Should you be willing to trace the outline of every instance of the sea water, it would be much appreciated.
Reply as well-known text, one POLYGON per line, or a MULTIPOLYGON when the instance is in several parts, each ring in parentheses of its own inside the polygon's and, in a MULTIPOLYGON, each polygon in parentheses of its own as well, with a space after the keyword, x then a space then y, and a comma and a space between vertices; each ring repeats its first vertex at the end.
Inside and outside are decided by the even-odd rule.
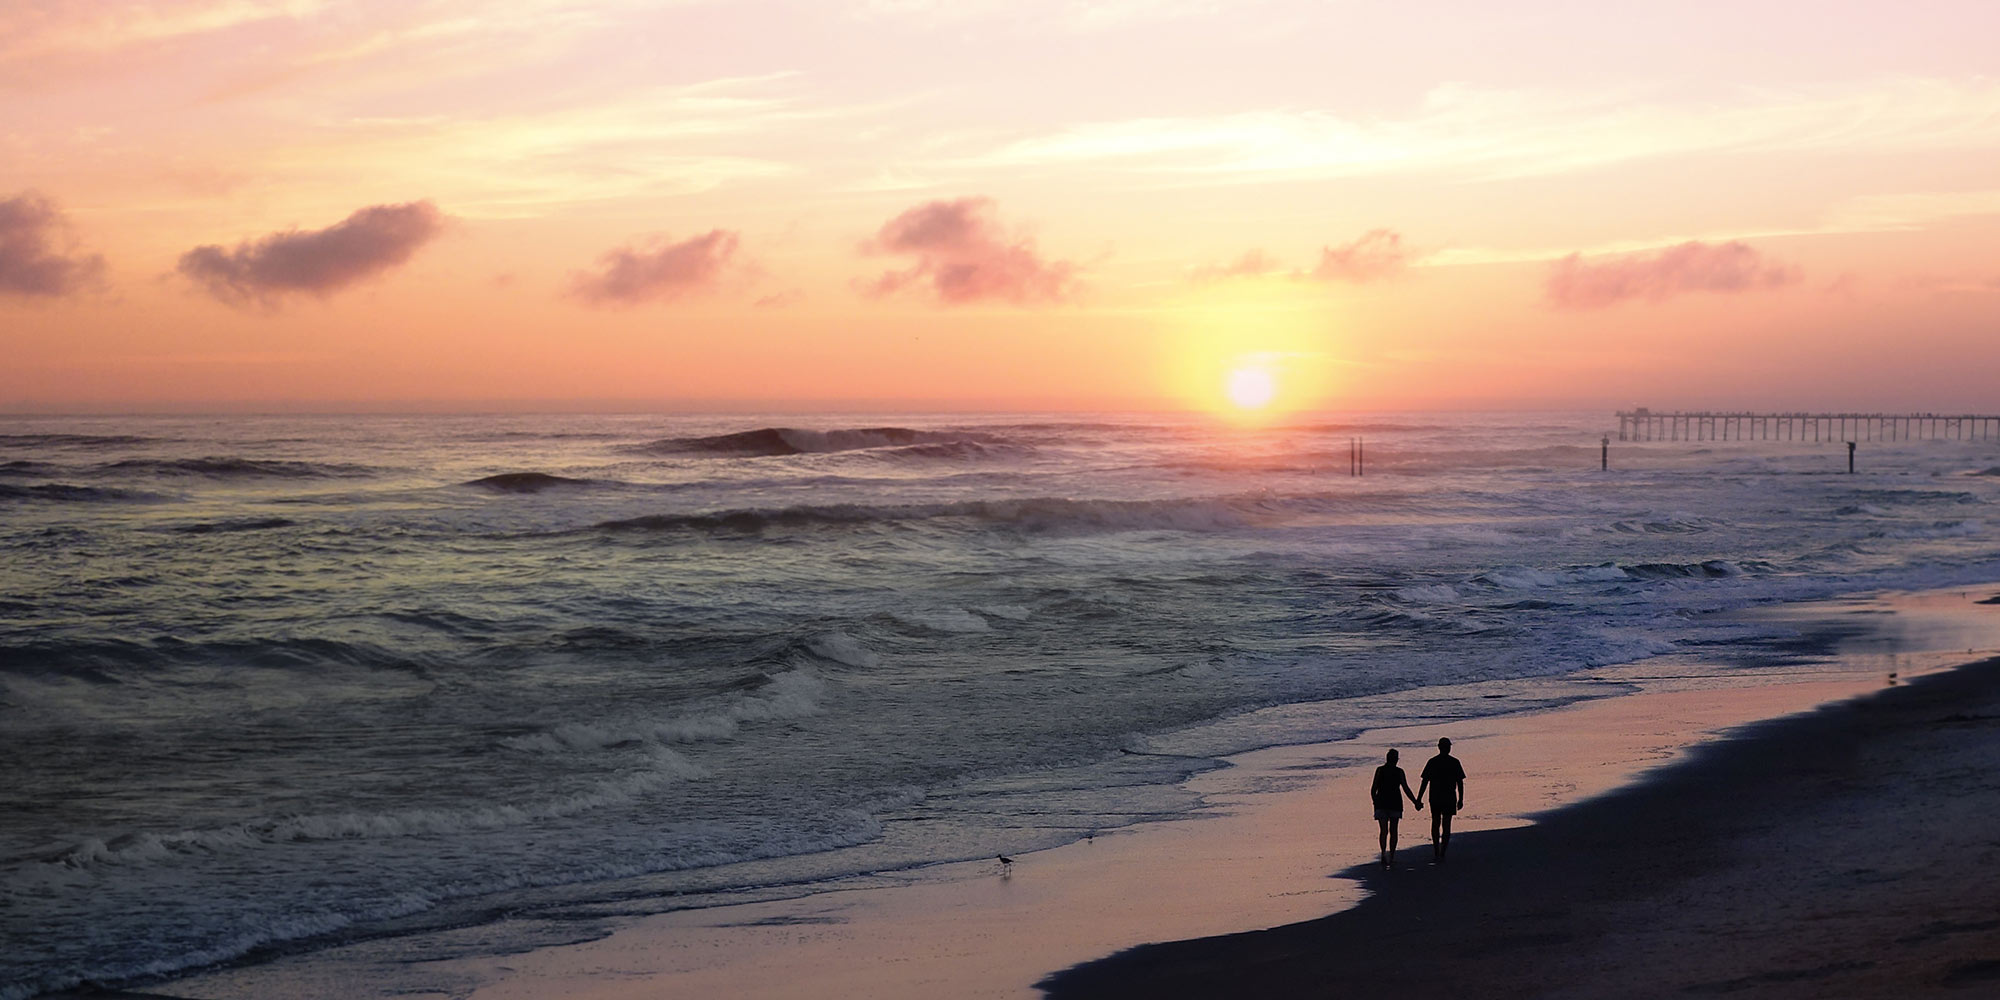
POLYGON ((1572 696, 1554 677, 1677 651, 1736 650, 1734 670, 1766 670, 1788 633, 1728 612, 1770 602, 2000 581, 2000 442, 1863 443, 1855 476, 1840 442, 1613 442, 1609 471, 1598 468, 1608 413, 1290 416, 1247 427, 1199 417, 1139 415, 0 418, 0 997, 166 974, 218 962, 443 928, 495 928, 466 947, 506 950, 505 915, 649 912, 818 885, 856 873, 1027 850, 1190 809, 1177 781, 1224 753, 1429 718, 1509 711, 1572 696), (1504 696, 1455 701, 1425 694, 1474 681, 1508 681, 1504 696), (1365 475, 1353 475, 1353 439, 1365 439, 1365 475))

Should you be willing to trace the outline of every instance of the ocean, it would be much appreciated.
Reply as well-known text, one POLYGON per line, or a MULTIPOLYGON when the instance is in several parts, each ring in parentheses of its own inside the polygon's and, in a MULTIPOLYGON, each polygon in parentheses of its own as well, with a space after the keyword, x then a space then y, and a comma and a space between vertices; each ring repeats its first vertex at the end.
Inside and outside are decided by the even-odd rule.
POLYGON ((1194 809, 1179 780, 1253 747, 1339 738, 1370 727, 1518 711, 1579 698, 1578 672, 1657 657, 1695 657, 1741 673, 1782 669, 1797 633, 1740 612, 1779 603, 2000 581, 2000 442, 1864 442, 1854 476, 1838 442, 1612 442, 1610 470, 1598 469, 1609 413, 1291 415, 1258 427, 1162 415, 0 417, 0 937, 0 999, 88 983, 117 983, 366 938, 416 940, 496 954, 538 943, 509 916, 560 913, 600 918, 812 891, 860 873, 1028 851, 1194 809), (1366 439, 1365 476, 1349 474, 1352 439, 1366 439))

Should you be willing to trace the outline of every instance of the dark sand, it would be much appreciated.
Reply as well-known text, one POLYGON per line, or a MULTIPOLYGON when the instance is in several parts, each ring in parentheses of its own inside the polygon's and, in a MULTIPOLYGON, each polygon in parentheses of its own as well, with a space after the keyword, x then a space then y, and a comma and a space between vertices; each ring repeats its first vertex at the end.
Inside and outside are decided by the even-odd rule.
MULTIPOLYGON (((1401 865, 1391 872, 1370 864, 1343 873, 1362 881, 1371 894, 1360 906, 1319 919, 1261 931, 1139 947, 1050 976, 1040 986, 1055 1000, 1110 997, 1869 997, 2000 997, 2000 658, 1925 677, 1859 699, 1743 728, 1628 788, 1539 816, 1533 826, 1456 835, 1448 864, 1431 865, 1426 813, 1406 813, 1401 865)), ((1479 795, 1477 762, 1467 786, 1469 803, 1479 795)), ((1426 753, 1408 759, 1414 776, 1426 753)))

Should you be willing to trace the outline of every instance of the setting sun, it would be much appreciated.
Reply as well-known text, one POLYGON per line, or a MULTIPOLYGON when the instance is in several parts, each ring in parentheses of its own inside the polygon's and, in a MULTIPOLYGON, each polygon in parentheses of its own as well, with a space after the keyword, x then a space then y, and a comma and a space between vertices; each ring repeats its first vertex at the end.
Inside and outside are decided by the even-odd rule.
POLYGON ((1237 407, 1247 410, 1263 409, 1275 399, 1278 387, 1275 375, 1265 367, 1247 365, 1236 369, 1228 375, 1225 391, 1230 401, 1237 407))

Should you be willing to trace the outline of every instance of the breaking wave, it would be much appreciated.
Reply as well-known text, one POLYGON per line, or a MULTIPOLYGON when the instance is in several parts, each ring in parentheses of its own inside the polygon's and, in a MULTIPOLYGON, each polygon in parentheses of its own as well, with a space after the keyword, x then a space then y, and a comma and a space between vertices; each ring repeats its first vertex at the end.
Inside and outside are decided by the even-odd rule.
POLYGON ((124 447, 147 444, 160 440, 152 437, 125 435, 92 435, 84 434, 52 433, 48 434, 0 434, 0 447, 21 448, 54 447, 105 448, 124 447))
POLYGON ((567 477, 537 472, 514 472, 492 475, 470 481, 462 485, 499 492, 529 494, 560 487, 581 487, 596 484, 597 480, 567 477))
POLYGON ((112 488, 83 486, 56 483, 27 486, 0 485, 0 500, 10 500, 84 503, 101 502, 154 502, 169 499, 161 495, 147 492, 112 488))
POLYGON ((213 522, 196 523, 178 526, 170 530, 178 533, 199 535, 264 530, 293 526, 296 522, 286 518, 272 517, 268 518, 250 518, 213 522))
POLYGON ((1230 498, 1123 501, 1040 498, 888 506, 855 504, 736 510, 689 514, 654 515, 600 522, 594 530, 620 532, 758 533, 769 529, 866 526, 927 521, 959 520, 1032 532, 1107 532, 1148 530, 1197 531, 1229 530, 1309 511, 1317 498, 1295 498, 1290 502, 1260 497, 1252 499, 1230 498))
POLYGON ((187 459, 127 459, 100 466, 102 472, 163 476, 200 477, 215 479, 280 479, 347 478, 371 475, 379 471, 368 466, 289 460, 270 460, 224 456, 187 459))
POLYGON ((1003 443, 999 437, 975 432, 929 431, 897 427, 885 427, 820 431, 782 427, 767 427, 752 430, 712 436, 667 438, 631 447, 631 451, 655 455, 705 455, 723 457, 783 456, 931 445, 987 445, 1003 443))
POLYGON ((752 694, 701 710, 661 719, 624 721, 619 723, 571 722, 501 741, 508 749, 545 752, 596 750, 632 744, 696 743, 727 739, 736 735, 743 723, 804 718, 821 713, 829 688, 827 682, 805 671, 791 671, 770 678, 752 694))
POLYGON ((74 869, 102 864, 161 863, 189 854, 217 854, 283 843, 459 834, 521 826, 542 820, 568 817, 606 806, 626 803, 678 781, 707 776, 705 770, 674 751, 655 747, 646 768, 568 795, 520 805, 500 803, 468 807, 412 808, 382 812, 349 812, 297 815, 256 820, 214 828, 166 833, 136 833, 107 840, 90 838, 51 859, 53 863, 74 869))

